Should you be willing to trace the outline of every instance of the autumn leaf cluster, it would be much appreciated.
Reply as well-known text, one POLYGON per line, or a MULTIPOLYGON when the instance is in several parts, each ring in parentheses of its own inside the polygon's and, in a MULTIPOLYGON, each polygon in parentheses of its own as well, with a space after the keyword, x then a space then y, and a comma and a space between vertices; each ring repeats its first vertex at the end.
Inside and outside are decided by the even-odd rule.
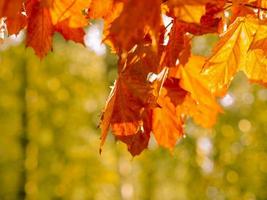
POLYGON ((267 79, 267 61, 266 57, 267 43, 267 0, 168 0, 24 0, 1 0, 0 5, 0 17, 5 23, 8 35, 18 34, 20 30, 26 29, 26 46, 32 47, 37 55, 42 58, 52 49, 53 33, 58 32, 67 40, 83 43, 84 29, 92 19, 104 19, 104 25, 103 42, 109 45, 119 58, 118 65, 118 77, 113 86, 102 115, 100 127, 102 131, 101 142, 101 148, 104 143, 110 128, 115 138, 127 144, 128 148, 132 155, 137 155, 147 148, 152 133, 158 144, 171 150, 184 133, 184 123, 188 117, 192 117, 196 123, 204 127, 211 127, 215 124, 217 115, 223 111, 217 102, 217 98, 225 95, 232 80, 238 71, 243 71, 251 81, 266 85, 267 79), (193 55, 191 51, 191 42, 194 37, 207 34, 216 34, 220 37, 209 58, 193 55), (162 16, 171 18, 171 23, 164 25, 162 16))

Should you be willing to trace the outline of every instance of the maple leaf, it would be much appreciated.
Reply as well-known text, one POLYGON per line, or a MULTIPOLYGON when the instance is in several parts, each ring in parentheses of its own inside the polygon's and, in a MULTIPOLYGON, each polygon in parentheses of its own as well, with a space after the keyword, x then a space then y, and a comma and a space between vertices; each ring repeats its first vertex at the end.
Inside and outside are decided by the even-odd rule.
POLYGON ((168 2, 169 4, 174 6, 185 5, 185 4, 188 5, 206 5, 204 4, 214 1, 212 0, 187 0, 186 2, 183 0, 169 0, 168 2))
POLYGON ((250 47, 251 50, 256 49, 262 49, 265 55, 267 55, 266 53, 267 51, 267 36, 266 38, 267 32, 267 27, 266 22, 260 22, 260 24, 257 29, 256 33, 253 38, 253 40, 250 47))
POLYGON ((213 93, 224 95, 233 77, 241 65, 243 65, 245 61, 246 53, 250 46, 252 40, 257 28, 257 21, 252 18, 246 18, 240 17, 231 25, 227 31, 221 38, 215 48, 214 48, 212 56, 208 59, 204 66, 203 74, 209 83, 209 87, 213 93))
POLYGON ((205 5, 186 5, 188 4, 174 5, 170 3, 172 2, 168 2, 167 7, 168 5, 167 14, 167 15, 189 23, 200 23, 201 18, 205 13, 205 5), (191 11, 194 10, 194 12, 191 11))
POLYGON ((179 64, 185 65, 186 64, 191 53, 191 38, 193 38, 186 33, 191 33, 195 35, 201 35, 206 33, 215 32, 217 31, 217 23, 214 27, 214 24, 210 25, 203 26, 193 23, 188 23, 182 22, 176 18, 175 18, 173 22, 173 25, 169 34, 169 39, 168 43, 163 52, 162 57, 162 65, 164 65, 170 67, 174 67, 179 64))
MULTIPOLYGON (((117 114, 113 116, 111 120, 112 128, 114 134, 121 135, 131 135, 135 134, 139 130, 141 122, 141 118, 142 110, 144 107, 144 103, 141 98, 133 94, 130 90, 128 83, 127 77, 120 77, 117 81, 115 86, 116 88, 116 92, 114 97, 115 101, 113 109, 113 113, 117 114)), ((144 92, 145 91, 149 89, 144 88, 144 92)), ((144 95, 146 95, 145 92, 144 95)))
POLYGON ((139 130, 136 134, 128 136, 115 136, 117 140, 119 140, 123 142, 127 145, 128 149, 132 156, 136 156, 143 152, 148 146, 149 141, 150 137, 150 134, 151 130, 144 130, 144 132, 140 131, 139 130))
MULTIPOLYGON (((144 47, 142 46, 137 48, 134 52, 128 54, 126 59, 121 59, 119 63, 119 76, 110 94, 109 100, 107 102, 102 118, 101 126, 102 130, 102 146, 104 142, 110 125, 111 125, 113 133, 117 136, 131 136, 137 134, 143 126, 145 127, 148 125, 144 125, 143 114, 146 108, 150 109, 155 103, 158 89, 157 80, 149 81, 147 78, 149 73, 153 72, 157 74, 157 67, 159 62, 156 54, 153 52, 151 47, 144 47)), ((162 78, 157 78, 160 82, 162 78)))
POLYGON ((216 97, 213 95, 208 87, 208 83, 206 79, 201 75, 201 71, 202 67, 205 62, 205 58, 197 56, 190 56, 188 63, 184 66, 179 66, 180 75, 181 79, 180 84, 183 89, 189 92, 189 94, 185 101, 184 101, 182 110, 187 114, 193 117, 196 122, 204 127, 211 127, 215 124, 218 113, 222 111, 219 105, 217 104, 216 97))
MULTIPOLYGON (((119 3, 121 7, 122 5, 123 0, 92 0, 90 6, 89 5, 89 10, 88 14, 89 18, 93 18, 95 19, 100 18, 104 18, 105 20, 105 21, 110 18, 113 18, 114 12, 116 13, 116 9, 119 3)), ((114 15, 118 16, 118 12, 117 14, 114 15)))
POLYGON ((116 49, 115 48, 111 41, 110 42, 107 38, 109 34, 109 30, 112 22, 120 15, 123 9, 124 3, 125 3, 124 0, 92 0, 90 5, 87 17, 90 19, 96 19, 100 18, 104 19, 104 34, 103 32, 105 42, 114 49, 116 49))
MULTIPOLYGON (((49 1, 45 0, 40 1, 38 0, 29 0, 26 2, 27 24, 27 29, 26 46, 32 47, 37 55, 42 59, 52 48, 52 42, 53 36, 55 31, 60 33, 66 40, 71 40, 80 43, 84 43, 83 39, 86 32, 83 29, 83 25, 77 23, 75 25, 71 26, 77 19, 79 15, 75 17, 75 13, 71 17, 73 6, 78 7, 76 13, 80 8, 80 6, 86 4, 84 3, 73 1, 71 5, 69 1, 63 8, 63 0, 59 3, 57 2, 58 0, 49 1), (59 14, 61 10, 62 14, 55 20, 55 24, 53 23, 52 18, 53 14, 59 14), (62 7, 58 8, 60 4, 62 7)), ((20 24, 11 24, 11 32, 17 33, 22 26, 24 22, 16 22, 20 24)), ((6 23, 10 23, 13 21, 9 22, 6 23)))
POLYGON ((254 2, 256 3, 258 7, 263 8, 267 8, 267 1, 265 0, 258 0, 254 2))
POLYGON ((22 10, 22 0, 12 0, 14 1, 6 0, 2 0, 0 3, 0 18, 5 17, 6 17, 6 23, 9 35, 16 34, 18 34, 20 30, 26 26, 26 16, 25 16, 21 14, 22 10))
POLYGON ((50 10, 52 22, 54 25, 57 24, 62 21, 67 20, 68 20, 68 26, 71 28, 79 28, 88 25, 88 20, 87 22, 86 15, 82 12, 87 8, 88 8, 90 4, 90 0, 53 0, 51 7, 50 5, 50 10))
POLYGON ((160 30, 161 22, 161 11, 160 7, 161 5, 160 0, 148 0, 144 1, 140 0, 130 0, 126 2, 124 7, 119 17, 115 19, 110 28, 108 32, 107 38, 113 44, 117 51, 128 51, 135 46, 134 45, 139 43, 144 40, 144 37, 148 34, 151 36, 154 46, 156 46, 158 39, 160 30))
POLYGON ((261 2, 260 7, 263 8, 267 8, 267 1, 265 0, 261 0, 261 2))
POLYGON ((26 27, 27 23, 27 21, 26 16, 21 14, 22 13, 17 13, 15 16, 9 17, 6 19, 6 23, 8 32, 9 35, 16 34, 18 34, 22 29, 26 27))
POLYGON ((182 23, 175 19, 171 30, 169 34, 169 41, 162 56, 162 65, 164 65, 170 67, 175 67, 177 64, 177 62, 184 64, 187 62, 189 55, 190 57, 191 43, 191 38, 185 34, 187 30, 186 30, 182 23))
POLYGON ((179 87, 179 80, 174 78, 169 78, 171 79, 167 79, 161 91, 161 93, 158 99, 158 103, 159 107, 158 107, 153 110, 152 123, 152 131, 158 144, 162 146, 171 150, 172 151, 177 141, 183 134, 183 124, 184 122, 180 112, 179 113, 176 107, 183 102, 183 100, 185 97, 186 93, 183 89, 179 87))
POLYGON ((55 31, 59 32, 66 40, 71 40, 78 43, 84 44, 84 40, 85 32, 83 28, 72 28, 68 26, 69 24, 69 19, 67 19, 65 20, 60 22, 55 25, 55 31))
POLYGON ((252 9, 245 6, 246 5, 240 4, 239 3, 241 2, 235 2, 237 3, 233 5, 231 10, 232 10, 231 23, 235 21, 237 17, 244 17, 248 15, 253 15, 254 13, 252 9))
POLYGON ((246 63, 246 64, 241 67, 240 70, 244 72, 249 79, 250 81, 262 84, 262 85, 267 86, 266 84, 267 82, 267 59, 264 52, 262 50, 258 49, 254 50, 252 50, 248 52, 246 63))
POLYGON ((202 16, 200 20, 202 26, 207 27, 205 28, 212 27, 216 27, 217 29, 221 28, 217 26, 219 26, 222 19, 225 3, 225 1, 223 0, 219 0, 215 2, 210 2, 205 5, 206 10, 205 15, 202 16))
POLYGON ((27 31, 26 46, 32 47, 35 51, 36 54, 41 58, 43 58, 52 48, 52 36, 54 31, 52 22, 49 10, 48 8, 42 5, 42 3, 37 0, 31 0, 26 6, 26 10, 28 11, 29 15, 27 31))
POLYGON ((143 125, 140 127, 142 127, 136 134, 128 136, 116 136, 116 139, 121 141, 128 145, 128 150, 132 155, 133 156, 139 155, 142 151, 148 147, 149 140, 150 138, 150 134, 152 130, 151 115, 151 109, 150 111, 149 109, 144 112, 143 112, 141 118, 142 116, 143 125))
POLYGON ((112 9, 114 2, 114 0, 92 0, 90 6, 89 11, 88 13, 89 17, 94 18, 101 18, 107 16, 105 15, 109 15, 112 9))
POLYGON ((9 18, 13 18, 15 16, 20 12, 22 8, 22 4, 23 0, 1 0, 0 3, 0 18, 5 17, 9 18))
POLYGON ((1 0, 0 5, 1 33, 1 41, 6 36, 6 27, 9 35, 18 34, 21 29, 26 28, 26 46, 32 47, 37 55, 42 58, 52 49, 52 39, 55 32, 59 33, 66 39, 83 44, 84 30, 89 20, 100 18, 104 20, 104 41, 119 55, 118 78, 114 85, 102 116, 101 129, 102 134, 101 148, 103 145, 110 127, 116 139, 125 143, 133 156, 140 154, 148 145, 151 133, 153 133, 159 145, 171 149, 172 151, 179 138, 183 135, 183 125, 187 117, 192 117, 195 122, 205 127, 211 127, 216 121, 217 115, 222 111, 215 98, 225 94, 230 83, 237 71, 243 71, 250 81, 260 83, 267 87, 267 60, 266 55, 267 49, 266 0, 186 0, 87 0, 1 0), (226 32, 222 34, 210 57, 206 59, 191 54, 191 39, 195 36, 211 33, 217 34, 226 28, 226 32), (162 15, 170 16, 173 23, 165 26, 162 22, 162 15), (167 27, 172 24, 171 32, 167 27), (231 15, 227 16, 229 10, 231 15))

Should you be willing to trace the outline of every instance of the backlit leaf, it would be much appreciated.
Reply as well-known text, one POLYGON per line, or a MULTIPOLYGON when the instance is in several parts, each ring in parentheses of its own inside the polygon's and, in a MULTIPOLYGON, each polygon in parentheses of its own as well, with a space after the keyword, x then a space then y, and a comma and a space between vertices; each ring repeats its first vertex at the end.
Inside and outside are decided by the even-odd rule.
POLYGON ((186 93, 183 89, 179 87, 179 83, 178 79, 167 79, 162 90, 158 100, 159 107, 153 110, 152 125, 152 130, 155 137, 159 145, 169 149, 172 151, 178 140, 183 134, 183 124, 184 122, 180 112, 178 112, 177 108, 183 101, 185 97, 186 93))
POLYGON ((267 59, 264 52, 262 50, 258 49, 256 50, 249 51, 247 57, 247 61, 245 65, 241 67, 241 69, 252 82, 256 82, 261 84, 266 85, 267 81, 267 59))
POLYGON ((85 30, 84 32, 83 28, 73 28, 69 27, 69 24, 68 20, 66 20, 59 22, 55 27, 55 31, 56 31, 62 34, 63 37, 67 40, 71 40, 75 42, 83 44, 84 42, 85 30))
POLYGON ((41 58, 45 56, 52 48, 52 36, 54 31, 49 10, 47 7, 43 7, 39 1, 35 0, 29 8, 30 12, 28 13, 30 13, 28 21, 27 36, 26 41, 26 45, 33 48, 34 49, 36 54, 41 58))
POLYGON ((79 28, 88 25, 88 22, 84 13, 83 13, 85 9, 89 7, 91 1, 89 0, 53 0, 53 2, 50 10, 52 21, 54 25, 62 21, 67 20, 68 20, 69 26, 69 27, 74 28, 79 28))
POLYGON ((151 81, 147 78, 150 72, 153 73, 157 73, 157 68, 159 61, 155 53, 154 54, 150 47, 143 47, 139 47, 133 52, 127 55, 127 59, 121 59, 119 63, 120 67, 119 70, 119 76, 112 90, 104 112, 102 116, 101 129, 102 127, 102 141, 105 140, 109 126, 111 126, 114 135, 119 136, 133 136, 142 130, 142 127, 147 127, 148 125, 143 123, 150 121, 143 118, 146 109, 149 109, 155 106, 157 96, 158 86, 157 81, 161 82, 161 77, 151 81))
POLYGON ((211 92, 208 87, 208 83, 201 73, 201 69, 206 59, 202 57, 192 56, 184 67, 180 65, 181 81, 181 86, 184 90, 188 91, 190 95, 187 98, 184 104, 184 108, 185 112, 193 117, 195 121, 204 127, 211 127, 215 124, 218 112, 221 112, 221 108, 217 103, 215 96, 211 92))
POLYGON ((140 0, 129 0, 125 5, 121 14, 112 24, 107 37, 113 44, 116 49, 119 50, 129 51, 134 45, 139 43, 144 40, 145 35, 148 34, 151 36, 154 46, 155 46, 159 36, 160 27, 161 23, 160 8, 160 0, 148 0, 144 1, 140 0))
POLYGON ((0 3, 0 18, 5 17, 10 18, 8 17, 14 18, 12 17, 16 16, 20 11, 21 13, 22 5, 23 0, 1 0, 0 3))
POLYGON ((209 82, 209 87, 213 93, 224 95, 233 77, 237 71, 239 67, 245 63, 246 52, 247 52, 250 46, 253 36, 256 32, 257 26, 257 21, 252 18, 238 18, 229 28, 227 32, 223 35, 214 49, 212 56, 205 62, 203 74, 209 82))

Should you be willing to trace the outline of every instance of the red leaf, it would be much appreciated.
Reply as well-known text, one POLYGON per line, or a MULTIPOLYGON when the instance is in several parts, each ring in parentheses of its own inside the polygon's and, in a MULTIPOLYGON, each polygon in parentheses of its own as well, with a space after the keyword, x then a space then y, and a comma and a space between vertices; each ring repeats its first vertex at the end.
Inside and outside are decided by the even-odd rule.
POLYGON ((71 40, 78 43, 84 44, 84 40, 85 32, 83 28, 73 28, 69 27, 69 23, 67 19, 58 23, 55 27, 55 31, 59 32, 66 40, 71 40))
POLYGON ((6 18, 8 19, 6 21, 8 33, 10 35, 14 34, 18 34, 21 30, 22 29, 27 26, 27 21, 26 16, 25 16, 20 13, 18 14, 13 17, 6 18))
POLYGON ((23 0, 1 0, 0 3, 0 18, 5 17, 10 18, 8 17, 12 18, 18 14, 21 10, 22 8, 22 4, 23 0))
POLYGON ((159 36, 160 28, 161 24, 160 5, 160 0, 145 0, 147 1, 139 0, 128 0, 121 14, 111 25, 107 38, 112 42, 115 47, 117 51, 129 51, 135 44, 139 44, 145 38, 146 34, 150 34, 154 45, 155 46, 159 36))
POLYGON ((32 3, 29 8, 30 12, 27 13, 29 13, 28 26, 27 31, 26 46, 32 47, 35 51, 36 54, 41 58, 43 58, 52 48, 52 36, 54 32, 54 31, 49 10, 47 7, 43 7, 39 1, 37 0, 33 0, 32 3))
POLYGON ((151 120, 151 112, 150 110, 146 110, 143 114, 142 116, 143 124, 142 128, 136 134, 129 136, 116 136, 117 139, 123 142, 128 145, 128 150, 132 155, 133 156, 139 155, 142 151, 148 147, 149 139, 150 139, 151 125, 152 127, 151 120))

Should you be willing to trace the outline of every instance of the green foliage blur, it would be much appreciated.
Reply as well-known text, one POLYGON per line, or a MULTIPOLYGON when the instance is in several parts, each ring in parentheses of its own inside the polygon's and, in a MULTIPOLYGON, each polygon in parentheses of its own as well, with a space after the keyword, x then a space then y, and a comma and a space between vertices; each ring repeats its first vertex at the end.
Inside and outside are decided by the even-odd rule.
MULTIPOLYGON (((109 87, 115 78, 116 70, 116 57, 109 53, 99 56, 81 45, 63 41, 59 36, 54 41, 54 50, 42 61, 37 58, 31 49, 27 49, 22 45, 11 46, 0 52, 0 200, 107 200, 255 200, 267 200, 267 90, 260 86, 249 84, 243 74, 239 74, 232 85, 230 91, 223 99, 219 100, 226 111, 219 116, 217 125, 212 129, 203 129, 189 120, 186 127, 186 137, 179 141, 173 153, 159 147, 153 139, 149 145, 149 149, 133 159, 128 152, 124 144, 116 143, 111 136, 107 140, 102 155, 99 155, 99 140, 100 132, 98 128, 101 112, 109 91, 109 87)), ((217 40, 212 36, 206 37, 197 37, 194 41, 193 51, 197 54, 209 54, 211 43, 217 40)))

